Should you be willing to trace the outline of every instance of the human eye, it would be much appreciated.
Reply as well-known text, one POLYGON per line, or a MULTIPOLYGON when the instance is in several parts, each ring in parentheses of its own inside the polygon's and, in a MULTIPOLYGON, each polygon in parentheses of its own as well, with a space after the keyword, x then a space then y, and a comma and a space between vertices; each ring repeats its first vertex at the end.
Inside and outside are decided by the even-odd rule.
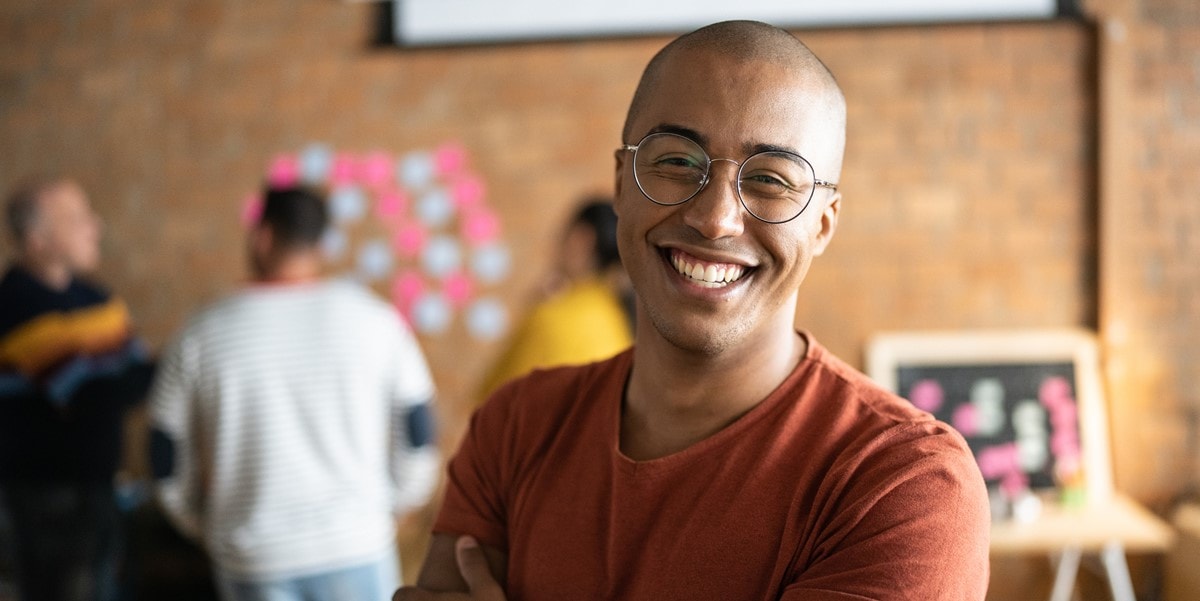
POLYGON ((744 193, 748 193, 760 198, 771 200, 776 199, 784 199, 799 196, 800 192, 800 184, 793 182, 778 174, 767 172, 757 172, 742 176, 741 186, 744 193))
POLYGON ((813 184, 811 172, 804 164, 782 154, 771 153, 754 157, 747 161, 742 170, 740 183, 744 192, 766 199, 784 199, 801 197, 809 192, 813 184))
POLYGON ((675 179, 691 181, 698 181, 704 178, 705 167, 704 162, 698 157, 686 153, 672 152, 659 155, 649 162, 649 174, 667 179, 675 179))

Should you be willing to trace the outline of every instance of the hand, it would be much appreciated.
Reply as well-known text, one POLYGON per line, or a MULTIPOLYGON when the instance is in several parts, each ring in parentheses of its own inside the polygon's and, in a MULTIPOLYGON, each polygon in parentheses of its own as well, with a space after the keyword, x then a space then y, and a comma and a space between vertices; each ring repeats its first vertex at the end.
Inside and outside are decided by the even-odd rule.
POLYGON ((468 588, 468 593, 450 592, 438 593, 415 587, 402 587, 394 595, 391 601, 505 601, 506 597, 502 588, 492 575, 486 558, 477 541, 471 536, 462 536, 456 540, 455 555, 460 573, 468 588))

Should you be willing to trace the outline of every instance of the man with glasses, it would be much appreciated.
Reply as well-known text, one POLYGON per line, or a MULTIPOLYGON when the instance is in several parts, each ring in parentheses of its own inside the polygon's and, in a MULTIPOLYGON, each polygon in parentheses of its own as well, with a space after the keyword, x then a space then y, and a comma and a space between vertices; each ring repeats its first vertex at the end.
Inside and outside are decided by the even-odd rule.
POLYGON ((823 253, 836 228, 842 199, 837 187, 844 145, 845 103, 837 84, 823 64, 791 34, 762 23, 726 22, 699 29, 672 42, 651 60, 634 95, 615 162, 619 250, 639 298, 635 347, 613 359, 584 367, 538 372, 500 389, 475 416, 449 471, 449 486, 417 589, 401 589, 396 600, 451 598, 500 599, 983 599, 987 585, 989 512, 984 484, 965 443, 952 429, 873 384, 793 326, 800 285, 813 259, 823 253))

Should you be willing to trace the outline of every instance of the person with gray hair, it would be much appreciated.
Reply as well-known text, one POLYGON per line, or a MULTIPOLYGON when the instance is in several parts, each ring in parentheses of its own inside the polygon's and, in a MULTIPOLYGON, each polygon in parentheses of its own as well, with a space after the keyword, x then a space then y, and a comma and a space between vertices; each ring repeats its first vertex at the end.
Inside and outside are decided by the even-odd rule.
POLYGON ((19 599, 25 601, 58 600, 103 601, 117 598, 123 531, 115 499, 114 478, 120 464, 123 424, 126 410, 143 399, 153 368, 143 344, 134 336, 128 309, 121 300, 82 276, 99 266, 101 226, 81 185, 68 179, 57 177, 28 180, 10 194, 5 210, 17 257, 0 281, 0 504, 13 528, 12 542, 19 599))
POLYGON ((988 582, 989 507, 984 481, 963 438, 950 427, 882 388, 823 348, 812 335, 794 324, 802 282, 814 260, 827 250, 841 215, 840 178, 845 141, 846 103, 832 74, 803 43, 786 31, 761 23, 734 20, 705 27, 672 41, 650 61, 637 88, 615 156, 615 204, 619 252, 638 298, 633 349, 598 364, 536 372, 501 388, 477 411, 449 468, 448 487, 417 587, 398 590, 394 601, 445 599, 673 599, 834 601, 852 599, 983 600, 988 582))

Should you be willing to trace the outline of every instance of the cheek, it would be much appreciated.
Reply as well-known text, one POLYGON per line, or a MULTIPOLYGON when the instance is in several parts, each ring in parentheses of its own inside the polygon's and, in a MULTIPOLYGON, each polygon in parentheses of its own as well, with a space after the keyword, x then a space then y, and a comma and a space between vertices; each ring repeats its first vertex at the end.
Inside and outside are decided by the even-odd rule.
MULTIPOLYGON (((807 270, 812 261, 814 254, 815 236, 807 224, 794 224, 795 227, 768 235, 763 238, 766 248, 784 271, 791 272, 798 272, 801 277, 807 270)), ((777 225, 772 227, 781 227, 777 225)))

